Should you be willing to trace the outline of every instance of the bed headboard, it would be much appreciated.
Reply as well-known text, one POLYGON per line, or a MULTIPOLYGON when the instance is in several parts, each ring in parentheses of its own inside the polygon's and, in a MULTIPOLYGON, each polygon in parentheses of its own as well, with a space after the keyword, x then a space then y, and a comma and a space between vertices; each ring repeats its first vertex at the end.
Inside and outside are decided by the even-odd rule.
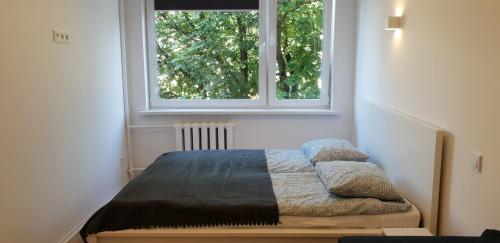
POLYGON ((370 155, 370 160, 380 165, 387 175, 393 180, 404 195, 409 200, 420 210, 423 218, 422 225, 436 235, 437 230, 438 211, 443 142, 443 131, 439 128, 400 112, 382 105, 374 100, 369 99, 361 106, 357 134, 359 148, 370 155))

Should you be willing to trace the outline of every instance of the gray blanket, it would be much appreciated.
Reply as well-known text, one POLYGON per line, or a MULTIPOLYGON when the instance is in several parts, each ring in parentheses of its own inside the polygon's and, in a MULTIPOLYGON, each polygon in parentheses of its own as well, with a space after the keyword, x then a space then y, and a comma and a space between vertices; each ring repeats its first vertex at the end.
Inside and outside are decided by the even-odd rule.
POLYGON ((263 150, 230 150, 222 151, 173 152, 162 155, 140 175, 125 186, 115 198, 93 215, 80 232, 84 240, 87 235, 105 231, 159 227, 186 227, 254 225, 276 225, 279 221, 278 209, 266 163, 266 158, 263 150))

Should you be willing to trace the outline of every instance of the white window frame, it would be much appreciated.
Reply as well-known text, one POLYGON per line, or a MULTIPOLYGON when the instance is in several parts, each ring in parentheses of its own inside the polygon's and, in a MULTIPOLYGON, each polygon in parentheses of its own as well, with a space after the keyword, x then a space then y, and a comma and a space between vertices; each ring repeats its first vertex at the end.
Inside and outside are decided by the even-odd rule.
POLYGON ((276 94, 276 63, 277 61, 275 56, 277 44, 277 29, 272 27, 276 26, 277 16, 277 0, 269 1, 269 9, 268 26, 271 26, 268 29, 269 45, 267 58, 268 62, 268 79, 269 95, 268 97, 270 106, 284 108, 288 107, 299 108, 329 108, 330 104, 331 84, 331 72, 332 68, 331 61, 333 57, 332 53, 333 39, 333 8, 333 0, 324 0, 323 25, 323 33, 322 48, 321 73, 320 77, 321 81, 320 99, 286 99, 278 100, 276 94))
POLYGON ((332 89, 332 77, 334 18, 334 4, 335 0, 324 0, 324 15, 322 48, 323 52, 320 77, 321 81, 321 86, 320 99, 287 99, 279 100, 276 96, 276 39, 277 4, 278 0, 259 0, 259 86, 258 99, 254 100, 250 99, 215 99, 211 100, 201 99, 191 99, 187 100, 173 99, 161 99, 159 95, 157 59, 155 19, 154 0, 146 0, 146 10, 145 21, 146 33, 147 64, 146 64, 148 75, 146 87, 147 91, 146 94, 148 103, 150 109, 268 109, 332 109, 331 99, 332 89))

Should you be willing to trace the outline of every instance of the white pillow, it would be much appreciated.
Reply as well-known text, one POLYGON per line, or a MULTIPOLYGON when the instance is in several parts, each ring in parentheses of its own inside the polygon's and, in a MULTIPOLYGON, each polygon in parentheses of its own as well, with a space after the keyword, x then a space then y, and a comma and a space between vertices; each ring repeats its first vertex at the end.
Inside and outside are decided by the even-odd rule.
POLYGON ((357 149, 349 142, 345 140, 331 138, 329 139, 324 139, 314 140, 306 143, 302 145, 302 149, 306 155, 310 160, 314 164, 320 161, 356 161, 363 162, 367 160, 368 156, 357 149))

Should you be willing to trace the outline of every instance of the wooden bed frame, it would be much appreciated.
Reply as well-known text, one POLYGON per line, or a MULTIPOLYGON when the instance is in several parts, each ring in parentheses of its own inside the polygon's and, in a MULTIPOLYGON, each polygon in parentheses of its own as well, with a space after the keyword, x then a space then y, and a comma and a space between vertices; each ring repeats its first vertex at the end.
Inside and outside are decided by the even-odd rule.
MULTIPOLYGON (((420 211, 422 215, 422 226, 435 234, 437 230, 438 203, 440 182, 443 138, 443 132, 438 128, 379 104, 368 99, 363 105, 360 120, 366 124, 360 124, 357 135, 359 147, 370 155, 372 161, 379 164, 404 194, 420 211)), ((160 242, 181 243, 201 242, 205 243, 220 242, 271 242, 275 243, 286 242, 337 242, 338 238, 345 236, 383 236, 383 229, 314 229, 270 228, 197 228, 192 229, 162 229, 140 230, 127 230, 112 232, 104 232, 89 236, 88 243, 156 243, 160 242)))

